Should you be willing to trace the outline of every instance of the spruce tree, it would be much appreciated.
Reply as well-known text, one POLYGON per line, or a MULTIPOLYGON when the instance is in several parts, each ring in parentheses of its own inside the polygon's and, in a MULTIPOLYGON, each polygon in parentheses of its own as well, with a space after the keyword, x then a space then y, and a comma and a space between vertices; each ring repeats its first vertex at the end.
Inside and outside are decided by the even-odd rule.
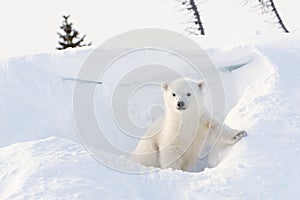
POLYGON ((60 46, 55 49, 61 50, 69 48, 73 48, 86 46, 90 46, 91 44, 91 42, 87 44, 83 43, 86 36, 86 35, 79 37, 79 32, 73 28, 73 23, 68 22, 70 15, 64 15, 63 18, 63 23, 61 27, 60 27, 63 31, 64 32, 63 34, 58 32, 59 38, 63 40, 58 42, 60 46))

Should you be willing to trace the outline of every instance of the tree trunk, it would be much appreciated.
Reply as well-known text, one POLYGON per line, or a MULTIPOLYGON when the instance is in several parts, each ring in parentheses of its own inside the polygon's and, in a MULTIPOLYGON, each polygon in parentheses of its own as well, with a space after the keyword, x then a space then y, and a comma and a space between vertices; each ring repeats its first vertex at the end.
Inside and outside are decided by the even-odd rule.
POLYGON ((276 8, 274 3, 273 0, 270 0, 270 5, 272 9, 273 13, 274 11, 275 16, 278 20, 278 22, 282 29, 287 33, 289 33, 288 29, 287 29, 282 20, 278 12, 277 8, 276 8))

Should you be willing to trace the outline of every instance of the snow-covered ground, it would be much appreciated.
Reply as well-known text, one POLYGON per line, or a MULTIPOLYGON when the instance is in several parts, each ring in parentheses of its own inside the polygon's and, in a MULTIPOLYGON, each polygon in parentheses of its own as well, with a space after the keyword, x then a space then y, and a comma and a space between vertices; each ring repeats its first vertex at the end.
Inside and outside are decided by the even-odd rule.
MULTIPOLYGON (((72 105, 73 83, 62 81, 61 76, 75 77, 80 67, 92 50, 88 49, 55 53, 49 53, 13 58, 3 61, 0 66, 0 199, 162 199, 297 199, 300 195, 300 95, 298 91, 300 83, 300 36, 258 36, 250 41, 232 41, 231 45, 214 44, 207 47, 207 51, 217 66, 226 66, 238 60, 253 60, 249 64, 230 73, 220 71, 226 90, 227 112, 226 123, 233 127, 246 130, 249 134, 224 154, 220 163, 215 168, 207 168, 200 172, 187 172, 165 169, 143 174, 130 174, 117 171, 107 167, 96 161, 85 149, 78 138, 73 118, 72 105)), ((140 171, 143 167, 112 155, 111 162, 140 171)), ((135 146, 130 144, 131 150, 135 146)))

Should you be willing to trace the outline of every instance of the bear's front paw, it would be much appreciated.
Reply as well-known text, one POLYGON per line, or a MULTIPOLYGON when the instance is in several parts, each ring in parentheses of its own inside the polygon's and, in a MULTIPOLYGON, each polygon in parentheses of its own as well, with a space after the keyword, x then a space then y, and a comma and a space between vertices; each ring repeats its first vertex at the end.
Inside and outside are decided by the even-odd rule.
POLYGON ((233 138, 234 141, 237 142, 243 137, 246 137, 248 135, 246 131, 242 130, 243 131, 239 131, 233 138))

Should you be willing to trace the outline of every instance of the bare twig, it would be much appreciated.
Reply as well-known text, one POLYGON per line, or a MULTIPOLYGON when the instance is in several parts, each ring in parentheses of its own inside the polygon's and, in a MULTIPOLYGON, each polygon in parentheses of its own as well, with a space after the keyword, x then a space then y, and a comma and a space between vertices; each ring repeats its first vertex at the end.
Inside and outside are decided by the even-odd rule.
MULTIPOLYGON (((175 0, 178 1, 182 5, 185 11, 189 11, 188 12, 191 17, 191 20, 189 20, 189 27, 185 29, 189 34, 198 35, 205 35, 204 27, 202 22, 200 14, 197 3, 196 4, 195 0, 175 0)), ((202 2, 207 1, 205 0, 202 2)))

